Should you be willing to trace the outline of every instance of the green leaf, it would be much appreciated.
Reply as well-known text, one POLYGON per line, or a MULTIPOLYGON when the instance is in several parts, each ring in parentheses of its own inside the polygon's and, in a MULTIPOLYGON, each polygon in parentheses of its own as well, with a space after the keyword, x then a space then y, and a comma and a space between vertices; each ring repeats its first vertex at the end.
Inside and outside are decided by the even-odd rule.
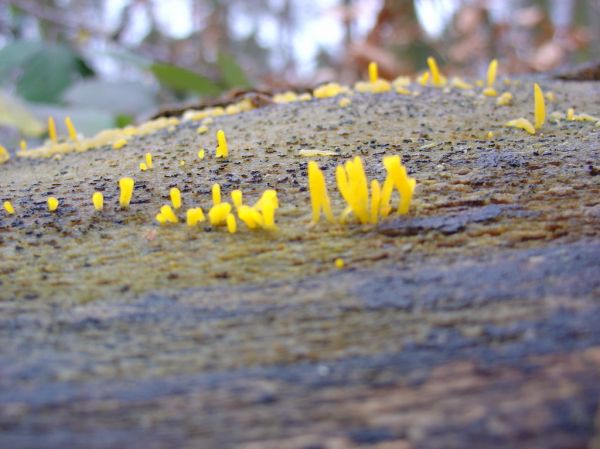
POLYGON ((192 92, 202 95, 218 95, 222 90, 217 84, 208 78, 194 72, 190 70, 173 65, 160 63, 150 65, 150 69, 159 82, 165 86, 177 91, 192 92))
POLYGON ((246 88, 250 87, 250 84, 246 76, 244 71, 233 56, 223 53, 219 53, 217 61, 217 65, 219 68, 223 81, 227 88, 239 87, 246 88))
POLYGON ((0 80, 4 81, 12 75, 14 71, 18 70, 23 65, 38 53, 43 51, 45 47, 44 42, 28 41, 15 41, 0 49, 0 80))
POLYGON ((69 48, 59 45, 54 46, 48 46, 44 49, 36 53, 24 64, 22 75, 18 81, 16 87, 17 93, 22 97, 30 101, 49 103, 54 103, 58 101, 62 93, 71 83, 77 70, 76 64, 76 55, 69 48))
POLYGON ((45 132, 45 125, 33 115, 21 101, 4 92, 0 92, 0 125, 16 128, 25 135, 31 137, 38 136, 45 132))

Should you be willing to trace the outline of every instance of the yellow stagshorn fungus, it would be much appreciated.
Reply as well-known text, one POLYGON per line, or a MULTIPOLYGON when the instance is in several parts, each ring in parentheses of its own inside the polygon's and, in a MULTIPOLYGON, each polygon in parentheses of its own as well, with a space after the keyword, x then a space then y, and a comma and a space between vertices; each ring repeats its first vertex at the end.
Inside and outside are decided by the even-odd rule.
POLYGON ((241 190, 235 190, 231 192, 231 196, 233 204, 237 211, 243 204, 243 194, 241 190))
POLYGON ((23 139, 21 139, 19 145, 20 143, 20 150, 23 152, 27 150, 27 141, 23 139))
POLYGON ((376 62, 370 62, 368 66, 369 82, 374 83, 379 79, 378 72, 378 66, 376 62))
POLYGON ((186 222, 189 227, 193 227, 197 225, 199 223, 205 221, 205 216, 203 211, 201 208, 197 207, 198 208, 191 208, 187 210, 186 215, 186 222))
POLYGON ((0 146, 0 165, 7 162, 10 158, 10 154, 6 148, 1 145, 0 146))
POLYGON ((55 145, 58 141, 57 135, 56 126, 54 118, 50 116, 49 118, 48 116, 48 133, 50 140, 55 145))
POLYGON ((299 156, 308 157, 329 156, 335 156, 339 155, 335 151, 325 150, 303 149, 299 150, 298 154, 299 156))
POLYGON ((112 144, 112 148, 117 150, 121 149, 125 146, 126 146, 128 142, 127 139, 123 138, 121 138, 117 140, 112 144))
POLYGON ((459 77, 453 77, 450 82, 451 87, 457 88, 463 90, 468 90, 473 88, 473 85, 466 82, 461 78, 459 77))
POLYGON ((47 206, 49 211, 52 212, 56 211, 59 205, 59 202, 57 198, 53 197, 49 197, 47 200, 47 206))
POLYGON ((170 196, 171 202, 174 208, 174 209, 178 209, 181 207, 182 203, 181 197, 181 193, 179 189, 175 187, 174 187, 170 189, 170 196))
POLYGON ((221 193, 221 189, 219 183, 214 183, 211 190, 212 196, 212 201, 214 206, 218 205, 220 204, 222 200, 221 193))
POLYGON ((160 210, 160 214, 158 214, 164 217, 166 222, 173 223, 178 223, 179 221, 177 216, 173 210, 170 205, 163 205, 160 210))
POLYGON ((414 190, 416 186, 416 180, 408 176, 405 166, 402 164, 399 156, 388 156, 383 159, 384 168, 386 168, 387 176, 382 189, 381 198, 381 209, 383 217, 388 215, 385 212, 390 210, 389 205, 391 197, 391 190, 395 187, 400 194, 400 201, 397 210, 397 214, 406 214, 408 213, 414 190))
POLYGON ((328 194, 324 176, 316 162, 310 161, 308 164, 308 181, 312 210, 312 221, 314 224, 318 223, 322 210, 328 222, 334 223, 335 219, 331 207, 330 199, 328 194))
POLYGON ((104 197, 102 193, 100 192, 95 192, 92 196, 92 202, 96 211, 102 211, 104 206, 104 197))
POLYGON ((344 268, 345 264, 343 259, 339 258, 336 258, 334 262, 336 268, 340 269, 344 268))
POLYGON ((209 211, 208 215, 211 226, 220 226, 225 225, 227 221, 227 217, 231 211, 231 205, 226 202, 221 202, 221 203, 214 205, 209 211))
POLYGON ((227 158, 228 156, 228 146, 225 134, 223 130, 218 130, 217 133, 217 138, 216 157, 219 158, 227 158))
POLYGON ((152 154, 150 153, 146 153, 145 156, 145 162, 147 169, 152 169, 153 167, 153 161, 152 154))
POLYGON ((132 198, 135 182, 132 178, 125 177, 119 180, 120 196, 119 201, 120 207, 124 209, 129 207, 132 198))
POLYGON ((513 100, 513 96, 512 93, 508 92, 503 92, 496 100, 496 104, 499 106, 506 106, 511 105, 513 100))
POLYGON ((576 114, 574 108, 569 108, 567 111, 567 115, 566 117, 568 121, 585 121, 596 122, 596 123, 600 122, 600 118, 586 113, 576 114))
POLYGON ((229 213, 226 218, 226 223, 228 231, 230 234, 236 233, 237 229, 237 223, 235 217, 232 213, 229 213))
POLYGON ((431 72, 427 71, 418 76, 417 78, 417 82, 422 86, 426 86, 428 84, 430 77, 430 73, 431 72))
POLYGON ((258 202, 254 206, 253 208, 258 211, 262 214, 262 222, 261 226, 267 230, 274 230, 277 228, 275 222, 275 212, 279 205, 277 194, 276 190, 269 189, 264 192, 258 202))
POLYGON ((198 158, 201 160, 203 160, 205 156, 205 151, 204 149, 200 149, 197 154, 198 158))
POLYGON ((331 82, 318 87, 318 88, 314 89, 313 94, 314 98, 326 98, 333 97, 337 96, 341 94, 348 94, 350 91, 348 87, 339 84, 334 82, 331 82))
POLYGON ((539 85, 536 82, 534 85, 534 125, 536 129, 540 129, 544 123, 546 115, 544 95, 539 85))
POLYGON ((146 163, 142 162, 139 165, 140 171, 145 172, 147 169, 148 168, 146 163))
POLYGON ((446 85, 447 81, 445 77, 441 73, 437 64, 436 60, 432 57, 428 57, 427 62, 431 76, 432 83, 434 87, 442 87, 446 85))
POLYGON ((65 124, 67 128, 69 136, 69 137, 72 141, 76 141, 78 140, 78 136, 76 130, 72 121, 70 117, 68 115, 65 119, 65 124))
POLYGON ((493 88, 495 83, 497 73, 498 63, 497 59, 493 59, 490 63, 488 67, 487 74, 487 87, 489 88, 493 88))
POLYGON ((370 222, 369 203, 369 190, 367 178, 363 167, 362 160, 357 156, 352 160, 348 161, 343 165, 336 167, 336 179, 338 190, 348 205, 348 207, 344 213, 343 217, 347 216, 351 211, 363 224, 370 222))
POLYGON ((15 210, 11 202, 9 201, 5 201, 3 204, 3 206, 6 212, 10 215, 11 215, 15 214, 15 210))
POLYGON ((343 97, 345 98, 340 99, 338 103, 339 106, 343 108, 349 106, 351 103, 351 99, 347 97, 343 97))
POLYGON ((512 127, 524 130, 533 136, 536 132, 534 125, 528 120, 524 118, 517 118, 519 119, 514 119, 509 121, 505 123, 505 126, 510 127, 512 127))

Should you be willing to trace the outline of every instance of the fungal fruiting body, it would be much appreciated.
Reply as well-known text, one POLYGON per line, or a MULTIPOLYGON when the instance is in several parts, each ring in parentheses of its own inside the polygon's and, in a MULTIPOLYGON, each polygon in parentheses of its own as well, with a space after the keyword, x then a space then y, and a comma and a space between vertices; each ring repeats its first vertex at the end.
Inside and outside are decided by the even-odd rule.
POLYGON ((312 221, 314 224, 318 223, 322 210, 328 222, 334 223, 335 219, 331 207, 330 199, 328 194, 324 176, 316 162, 310 161, 308 164, 308 180, 312 211, 312 221))
POLYGON ((339 100, 338 104, 341 108, 346 107, 351 104, 351 99, 346 97, 339 100))
POLYGON ((95 192, 92 196, 92 202, 96 211, 101 211, 103 210, 104 200, 103 194, 100 192, 95 192))
POLYGON ((3 206, 6 212, 10 215, 11 215, 15 214, 15 210, 11 202, 9 201, 5 201, 3 204, 3 206))
POLYGON ((276 190, 269 189, 264 192, 258 202, 254 205, 254 209, 258 211, 262 214, 262 227, 267 230, 276 230, 275 217, 275 212, 279 205, 277 194, 276 190))
POLYGON ((335 259, 334 263, 336 267, 336 268, 340 269, 344 268, 345 264, 343 259, 339 258, 335 259))
POLYGON ((77 141, 78 139, 77 133, 72 121, 70 117, 67 116, 65 119, 65 124, 67 128, 69 136, 69 138, 73 141, 77 141))
POLYGON ((178 223, 179 221, 177 216, 173 210, 170 205, 163 205, 160 210, 160 214, 158 214, 164 217, 166 222, 173 223, 178 223))
POLYGON ((202 209, 198 207, 199 208, 191 208, 187 210, 186 215, 186 222, 189 227, 193 227, 197 225, 199 223, 205 221, 205 217, 204 213, 202 209))
POLYGON ((427 62, 431 76, 432 83, 434 87, 442 87, 446 85, 447 81, 440 71, 436 61, 433 57, 428 57, 427 62))
POLYGON ((360 222, 364 224, 370 222, 369 201, 369 190, 367 178, 364 170, 361 158, 357 156, 352 160, 348 161, 343 165, 336 167, 336 179, 338 190, 348 205, 346 210, 343 215, 343 222, 347 215, 351 212, 357 217, 360 222))
POLYGON ((10 159, 10 154, 6 148, 1 145, 0 146, 0 164, 2 164, 6 162, 10 159))
POLYGON ((49 211, 52 212, 56 211, 59 205, 59 200, 54 197, 49 197, 47 200, 47 206, 49 211))
POLYGON ((231 205, 226 202, 222 202, 215 205, 209 210, 208 216, 209 214, 209 219, 211 226, 221 226, 226 224, 227 218, 231 211, 231 205))
POLYGON ((26 151, 27 149, 27 144, 26 140, 22 139, 20 141, 20 148, 22 152, 26 151))
POLYGON ((231 196, 233 204, 237 211, 243 204, 243 196, 242 191, 238 189, 231 192, 231 196))
POLYGON ((119 202, 122 209, 128 208, 132 197, 135 181, 131 178, 126 178, 121 178, 119 182, 120 191, 120 195, 119 202))
POLYGON ((370 62, 368 66, 369 80, 371 83, 375 83, 379 78, 378 73, 378 66, 376 62, 370 62))
POLYGON ((153 161, 152 154, 150 153, 146 153, 145 156, 145 164, 148 170, 153 168, 153 161))
POLYGON ((466 82, 461 78, 459 77, 453 77, 450 82, 451 87, 453 87, 464 90, 468 90, 473 88, 473 85, 466 82))
POLYGON ((388 156, 383 158, 383 164, 387 172, 387 176, 382 190, 381 205, 382 212, 389 210, 389 204, 391 197, 391 190, 389 186, 395 187, 400 194, 400 201, 397 210, 397 214, 406 214, 408 213, 414 190, 416 186, 416 180, 408 176, 405 166, 402 164, 399 156, 388 156))
POLYGON ((182 202, 181 197, 181 193, 179 189, 175 187, 174 187, 170 189, 170 196, 171 202, 173 206, 175 209, 179 209, 181 206, 182 202))
POLYGON ((214 206, 219 205, 221 202, 221 189, 219 183, 214 183, 211 190, 212 196, 212 201, 214 206))
POLYGON ((226 218, 226 223, 228 231, 230 234, 236 233, 237 229, 237 223, 235 217, 232 213, 229 213, 226 218))
POLYGON ((112 146, 114 150, 115 149, 118 150, 122 148, 126 145, 127 145, 127 140, 124 138, 122 138, 115 141, 112 146))
POLYGON ((143 162, 142 161, 139 165, 140 171, 145 172, 147 169, 147 164, 143 162))
POLYGON ((203 125, 201 126, 199 126, 196 131, 199 134, 204 134, 208 132, 208 127, 203 125))
POLYGON ((223 130, 218 130, 217 133, 217 140, 216 157, 219 158, 224 158, 228 157, 228 146, 225 134, 223 130))
POLYGON ((426 86, 430 78, 430 73, 431 72, 427 71, 418 76, 417 78, 417 82, 422 86, 426 86))
POLYGON ((534 125, 536 129, 540 129, 544 123, 546 114, 545 107, 545 103, 544 96, 542 90, 536 82, 534 85, 534 125))
POLYGON ((568 108, 566 117, 568 121, 585 121, 596 122, 596 123, 600 122, 600 118, 586 113, 576 114, 574 108, 568 108))
POLYGON ((57 143, 58 139, 57 137, 56 126, 54 118, 50 116, 49 118, 48 116, 48 134, 51 142, 55 144, 57 143))
POLYGON ((513 98, 513 97, 512 93, 508 92, 503 92, 496 100, 496 104, 499 106, 507 106, 511 104, 512 104, 513 98))
POLYGON ((517 118, 519 119, 514 119, 509 121, 505 123, 505 126, 510 127, 512 127, 525 130, 527 132, 532 135, 534 135, 536 131, 534 125, 528 120, 524 118, 517 118))
POLYGON ((350 92, 348 88, 337 83, 331 82, 318 87, 318 88, 314 89, 313 94, 314 98, 327 98, 336 96, 342 94, 346 94, 350 92))
POLYGON ((203 160, 205 156, 205 151, 204 149, 200 149, 197 154, 198 158, 201 160, 203 160))
POLYGON ((490 63, 488 67, 487 74, 487 87, 489 88, 493 88, 495 83, 497 72, 498 63, 497 59, 493 59, 490 63))

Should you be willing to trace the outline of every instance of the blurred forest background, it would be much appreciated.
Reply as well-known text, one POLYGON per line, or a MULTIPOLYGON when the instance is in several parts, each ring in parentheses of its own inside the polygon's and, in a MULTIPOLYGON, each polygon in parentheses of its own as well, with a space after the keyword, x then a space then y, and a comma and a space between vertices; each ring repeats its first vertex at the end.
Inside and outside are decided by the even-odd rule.
POLYGON ((381 76, 388 78, 415 73, 425 67, 427 55, 435 55, 445 72, 481 76, 491 57, 499 57, 501 73, 521 73, 551 70, 600 57, 600 0, 207 0, 0 0, 0 143, 14 148, 21 138, 40 139, 45 135, 45 118, 51 114, 60 122, 69 114, 80 131, 88 135, 108 127, 123 126, 156 112, 162 105, 223 95, 232 89, 254 88, 273 92, 310 87, 330 79, 348 83, 364 77, 369 60, 379 62, 381 76))

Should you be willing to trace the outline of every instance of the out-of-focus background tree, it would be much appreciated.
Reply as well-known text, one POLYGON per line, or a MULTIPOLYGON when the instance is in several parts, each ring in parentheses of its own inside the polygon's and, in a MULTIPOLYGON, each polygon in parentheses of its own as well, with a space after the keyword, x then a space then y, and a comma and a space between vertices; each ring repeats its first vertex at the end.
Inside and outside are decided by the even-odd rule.
POLYGON ((123 126, 169 103, 219 96, 235 88, 254 88, 272 91, 306 87, 334 79, 349 83, 363 77, 369 60, 379 62, 381 76, 390 78, 424 69, 427 56, 435 54, 446 72, 480 76, 491 57, 499 57, 503 74, 545 71, 600 57, 600 0, 209 0, 0 0, 0 141, 11 146, 23 137, 42 137, 46 129, 42 119, 51 114, 59 120, 69 114, 82 132, 90 134, 107 127, 123 126))

